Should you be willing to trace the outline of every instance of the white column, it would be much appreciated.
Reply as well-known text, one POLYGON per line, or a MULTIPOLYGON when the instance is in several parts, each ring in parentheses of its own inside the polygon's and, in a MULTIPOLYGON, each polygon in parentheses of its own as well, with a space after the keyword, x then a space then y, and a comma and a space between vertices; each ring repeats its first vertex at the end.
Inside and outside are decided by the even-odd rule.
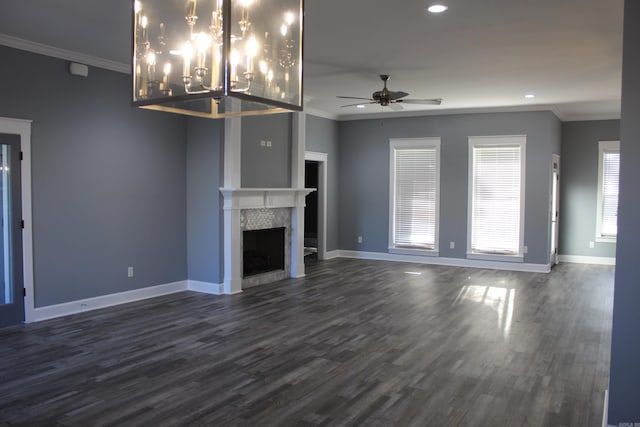
MULTIPOLYGON (((242 292, 242 261, 241 244, 242 234, 240 222, 240 209, 226 201, 223 208, 224 254, 224 273, 223 294, 233 294, 242 292)), ((224 129, 224 189, 239 189, 241 185, 241 117, 225 118, 224 129)))
MULTIPOLYGON (((304 277, 305 273, 304 266, 304 218, 305 194, 296 196, 295 206, 292 208, 291 257, 291 277, 295 278, 304 277)), ((292 114, 292 168, 291 187, 297 189, 304 188, 305 180, 304 181, 305 164, 304 160, 305 150, 305 134, 306 116, 304 112, 297 112, 292 114)))

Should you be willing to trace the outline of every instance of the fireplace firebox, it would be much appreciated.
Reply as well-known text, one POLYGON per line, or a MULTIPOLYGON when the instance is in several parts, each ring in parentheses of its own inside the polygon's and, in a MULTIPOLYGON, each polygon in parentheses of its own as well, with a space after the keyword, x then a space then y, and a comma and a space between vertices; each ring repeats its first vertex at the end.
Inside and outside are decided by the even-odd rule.
POLYGON ((285 227, 278 227, 269 229, 249 230, 243 231, 243 277, 247 277, 278 270, 284 270, 285 266, 285 227))

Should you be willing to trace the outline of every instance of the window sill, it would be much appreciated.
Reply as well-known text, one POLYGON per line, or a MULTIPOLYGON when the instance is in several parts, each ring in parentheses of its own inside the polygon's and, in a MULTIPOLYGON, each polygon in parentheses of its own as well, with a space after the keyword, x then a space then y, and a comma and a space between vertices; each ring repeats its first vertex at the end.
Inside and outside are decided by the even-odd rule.
POLYGON ((596 237, 595 241, 599 243, 616 243, 617 239, 616 237, 604 237, 600 236, 602 237, 596 237))
POLYGON ((467 253, 467 259, 471 259, 492 261, 509 262, 520 263, 524 262, 524 255, 505 255, 497 254, 471 253, 467 253))
POLYGON ((439 251, 436 249, 421 249, 405 248, 401 248, 389 247, 388 250, 390 254, 412 255, 417 256, 422 256, 435 257, 439 256, 439 251))

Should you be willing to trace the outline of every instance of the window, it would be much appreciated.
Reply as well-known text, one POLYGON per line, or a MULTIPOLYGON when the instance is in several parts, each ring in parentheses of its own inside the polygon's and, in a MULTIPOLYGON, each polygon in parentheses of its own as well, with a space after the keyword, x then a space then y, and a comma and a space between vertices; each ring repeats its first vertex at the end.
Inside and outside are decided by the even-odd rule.
POLYGON ((390 141, 390 227, 389 246, 390 252, 396 253, 437 255, 438 246, 439 186, 440 138, 421 138, 419 139, 394 139, 390 141))
POLYGON ((615 242, 617 234, 617 221, 619 178, 620 154, 620 146, 619 141, 599 141, 599 148, 598 188, 597 203, 596 241, 604 242, 615 242))
POLYGON ((492 260, 509 261, 523 261, 524 207, 526 136, 493 136, 489 137, 469 137, 469 194, 468 257, 492 260))

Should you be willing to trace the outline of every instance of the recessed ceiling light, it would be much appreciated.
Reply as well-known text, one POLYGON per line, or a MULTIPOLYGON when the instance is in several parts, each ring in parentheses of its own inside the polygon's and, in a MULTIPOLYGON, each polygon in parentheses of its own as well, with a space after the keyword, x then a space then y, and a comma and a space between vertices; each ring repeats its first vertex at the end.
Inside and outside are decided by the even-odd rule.
POLYGON ((355 107, 361 109, 365 108, 365 105, 361 104, 359 104, 355 107))
POLYGON ((523 96, 528 99, 532 99, 535 98, 535 94, 527 94, 523 96))
POLYGON ((432 13, 436 14, 441 13, 447 10, 448 8, 447 6, 438 4, 435 4, 430 6, 426 9, 431 13, 432 13))

